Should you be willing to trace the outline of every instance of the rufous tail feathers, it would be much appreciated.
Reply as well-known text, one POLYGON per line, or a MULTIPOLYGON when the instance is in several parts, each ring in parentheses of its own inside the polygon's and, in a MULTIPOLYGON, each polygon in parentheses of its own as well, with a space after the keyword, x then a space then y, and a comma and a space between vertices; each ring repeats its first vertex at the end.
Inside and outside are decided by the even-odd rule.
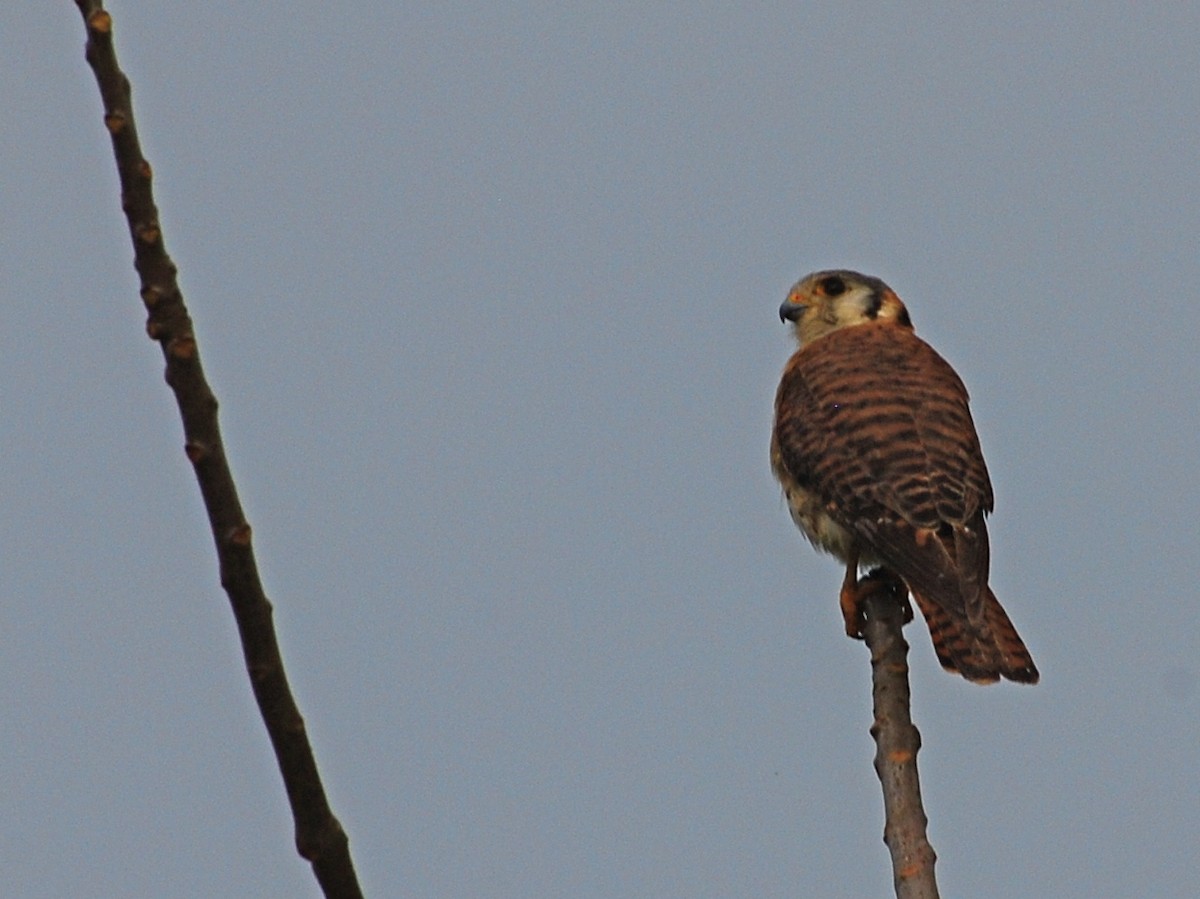
POLYGON ((944 668, 976 683, 994 683, 1002 677, 1019 683, 1034 684, 1039 680, 1039 673, 1030 654, 1009 618, 990 588, 985 588, 983 620, 974 626, 964 615, 954 615, 917 592, 913 596, 927 622, 936 655, 944 668))

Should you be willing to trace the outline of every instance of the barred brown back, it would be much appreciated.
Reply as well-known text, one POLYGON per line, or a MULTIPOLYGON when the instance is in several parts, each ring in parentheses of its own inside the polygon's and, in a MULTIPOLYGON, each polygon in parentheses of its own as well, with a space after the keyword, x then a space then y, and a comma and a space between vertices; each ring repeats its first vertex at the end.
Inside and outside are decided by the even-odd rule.
POLYGON ((865 563, 879 562, 903 578, 926 617, 942 665, 976 681, 995 681, 999 676, 1031 683, 1039 678, 1034 663, 1001 606, 988 588, 989 550, 984 516, 993 506, 992 489, 969 409, 966 389, 949 364, 910 330, 890 321, 840 328, 802 347, 787 364, 777 397, 775 441, 776 467, 787 491, 816 500, 827 515, 852 535, 865 563))

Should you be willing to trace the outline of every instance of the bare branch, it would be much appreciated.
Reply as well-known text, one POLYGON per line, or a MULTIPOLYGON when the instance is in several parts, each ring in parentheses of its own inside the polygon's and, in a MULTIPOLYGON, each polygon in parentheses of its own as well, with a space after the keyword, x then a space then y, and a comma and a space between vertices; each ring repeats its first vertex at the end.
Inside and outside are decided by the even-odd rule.
POLYGON ((272 622, 272 608, 264 593, 251 544, 251 529, 243 513, 218 430, 217 401, 204 376, 192 324, 176 279, 176 268, 166 251, 151 187, 151 167, 142 155, 133 116, 130 83, 118 65, 112 39, 112 19, 99 0, 76 0, 87 29, 86 59, 93 70, 103 99, 105 125, 110 132, 121 185, 122 203, 131 234, 142 299, 148 311, 147 334, 161 345, 166 362, 166 381, 175 394, 183 422, 186 454, 194 467, 215 540, 222 582, 235 616, 251 685, 276 755, 295 822, 295 837, 298 854, 311 862, 318 882, 327 897, 362 897, 350 854, 347 836, 329 806, 301 716, 289 688, 272 622))
POLYGON ((891 853, 895 892, 898 899, 937 899, 938 893, 934 872, 936 855, 926 836, 927 820, 921 800, 917 767, 920 734, 911 721, 907 658, 908 646, 902 635, 902 626, 912 618, 905 585, 882 568, 871 573, 861 584, 865 616, 864 637, 871 654, 874 721, 870 731, 877 745, 874 765, 883 790, 885 813, 884 840, 891 853))

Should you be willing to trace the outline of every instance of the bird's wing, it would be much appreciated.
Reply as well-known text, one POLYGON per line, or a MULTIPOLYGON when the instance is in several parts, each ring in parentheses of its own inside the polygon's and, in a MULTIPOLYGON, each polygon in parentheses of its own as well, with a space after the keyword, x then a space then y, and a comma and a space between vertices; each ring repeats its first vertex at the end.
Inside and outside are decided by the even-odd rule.
POLYGON ((992 490, 969 409, 967 391, 948 363, 910 331, 881 323, 842 328, 797 351, 785 371, 777 399, 776 439, 781 462, 797 483, 821 497, 829 513, 916 591, 951 612, 982 624, 989 559, 984 513, 992 510, 992 490))

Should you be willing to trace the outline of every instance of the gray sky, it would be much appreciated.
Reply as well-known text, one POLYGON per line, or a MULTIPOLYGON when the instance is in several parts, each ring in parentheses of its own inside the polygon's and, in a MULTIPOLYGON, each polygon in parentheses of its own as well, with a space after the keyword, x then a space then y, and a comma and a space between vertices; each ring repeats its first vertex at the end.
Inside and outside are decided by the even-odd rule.
MULTIPOLYGON (((1037 688, 977 687, 940 672, 921 621, 908 628, 922 781, 944 896, 1193 897, 1200 874, 1200 606, 1196 601, 1200 172, 1196 155, 1200 89, 1195 9, 1122 3, 925 5, 504 4, 196 4, 111 2, 171 252, 197 328, 295 690, 365 886, 373 896, 888 896, 880 791, 872 767, 867 651, 841 634, 838 564, 811 551, 791 523, 766 464, 773 389, 792 345, 775 312, 789 285, 811 269, 848 266, 885 278, 907 302, 918 329, 965 377, 996 489, 992 581, 1044 673, 1037 688)), ((309 868, 295 856, 283 790, 252 700, 158 348, 146 338, 110 150, 73 3, 16 4, 0 34, 7 84, 0 136, 4 204, 0 368, 3 397, 0 562, 0 857, 6 896, 316 896, 309 868)))

